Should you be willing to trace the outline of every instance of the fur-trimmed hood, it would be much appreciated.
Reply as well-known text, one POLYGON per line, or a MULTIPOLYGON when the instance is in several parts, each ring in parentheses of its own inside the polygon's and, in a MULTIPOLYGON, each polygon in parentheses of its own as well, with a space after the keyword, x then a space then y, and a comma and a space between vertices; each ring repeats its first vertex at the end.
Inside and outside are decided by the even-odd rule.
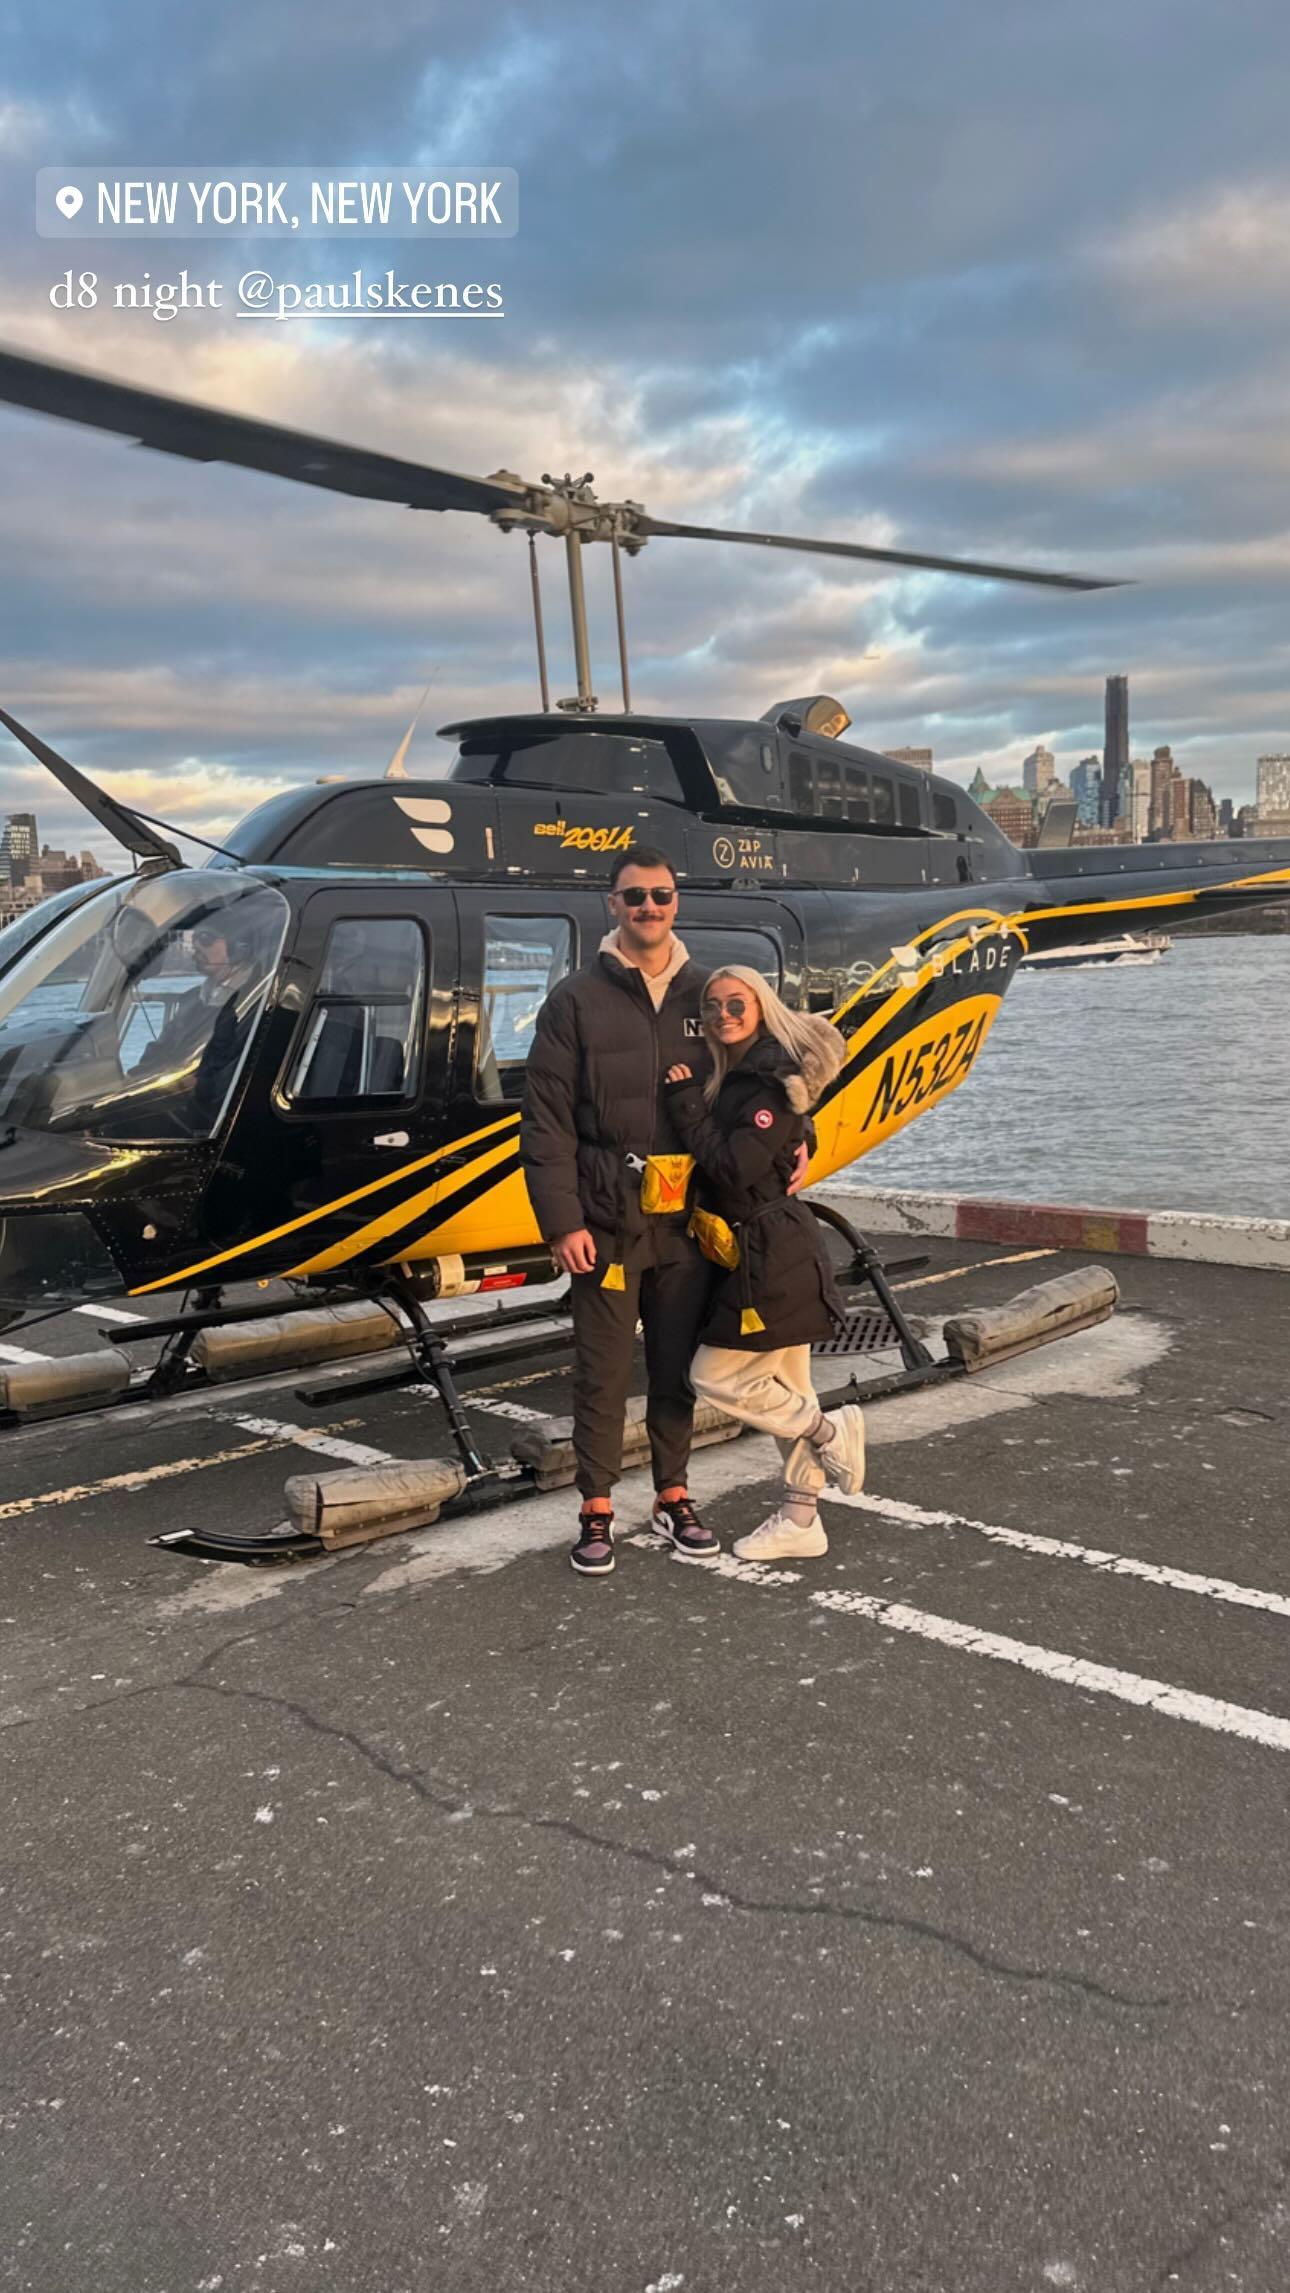
POLYGON ((819 1015, 793 1013, 794 1022, 805 1032, 806 1040, 795 1056, 770 1035, 764 1033, 751 1047, 739 1064, 742 1069, 754 1068, 777 1078, 794 1113, 805 1114, 814 1106, 845 1060, 845 1041, 836 1028, 819 1015))

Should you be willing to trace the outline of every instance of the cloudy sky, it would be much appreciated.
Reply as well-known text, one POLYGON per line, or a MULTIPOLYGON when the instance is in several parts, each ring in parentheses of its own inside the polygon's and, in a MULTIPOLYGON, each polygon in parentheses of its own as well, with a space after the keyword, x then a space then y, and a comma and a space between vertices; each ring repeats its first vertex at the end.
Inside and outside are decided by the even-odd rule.
MULTIPOLYGON (((1250 798, 1257 754, 1290 746, 1290 173, 1285 130, 1290 21, 1278 0, 899 0, 658 4, 638 11, 551 0, 539 11, 384 0, 226 0, 207 11, 148 0, 20 0, 0 27, 0 339, 225 407, 467 470, 594 470, 598 489, 671 516, 1094 570, 1136 585, 1086 598, 923 576, 898 580, 750 550, 656 540, 628 570, 637 706, 751 716, 791 692, 834 690, 872 744, 929 743, 954 777, 1012 778, 1038 738, 1068 767, 1100 743, 1104 676, 1130 673, 1134 752, 1165 742, 1221 795, 1250 798), (509 165, 520 171, 521 231, 513 241, 417 246, 52 243, 34 235, 34 170, 98 164, 232 171, 509 165), (403 276, 499 282, 508 315, 487 327, 387 321, 250 327, 205 310, 163 324, 111 308, 112 282, 142 272, 236 279, 253 251, 301 281, 396 265, 403 276), (98 272, 100 308, 56 313, 48 292, 69 262, 98 272)), ((359 504, 246 473, 170 460, 36 417, 0 412, 0 699, 133 801, 213 834, 287 781, 383 768, 428 681, 427 722, 536 701, 524 547, 481 521, 359 504)), ((8 741, 0 752, 0 812, 35 802, 50 840, 93 841, 8 741)), ((590 558, 601 693, 614 700, 607 561, 590 558)), ((555 690, 573 685, 560 618, 562 557, 544 554, 555 690)), ((413 762, 445 753, 427 730, 413 762)))

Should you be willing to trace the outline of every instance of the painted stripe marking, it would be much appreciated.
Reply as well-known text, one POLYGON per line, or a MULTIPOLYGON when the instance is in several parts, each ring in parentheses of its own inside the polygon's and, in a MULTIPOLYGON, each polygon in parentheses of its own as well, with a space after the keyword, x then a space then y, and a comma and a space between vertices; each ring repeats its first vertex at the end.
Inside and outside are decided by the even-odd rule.
MULTIPOLYGON (((1290 1751, 1290 1720, 1178 1687, 1173 1684, 1104 1665, 860 1592, 818 1590, 807 1596, 812 1606, 837 1614, 855 1617, 987 1660, 1006 1663, 1061 1684, 1282 1751, 1290 1751)), ((795 1572, 750 1568, 723 1554, 717 1562, 691 1572, 697 1577, 720 1575, 729 1581, 755 1586, 797 1581, 795 1572)))
POLYGON ((48 1355, 8 1344, 0 1344, 0 1360, 15 1365, 42 1363, 52 1358, 48 1355))
POLYGON ((1059 1254, 1054 1246, 1021 1251, 949 1269, 945 1271, 894 1284, 893 1289, 900 1291, 916 1289, 972 1275, 999 1266, 1028 1262, 1059 1254))
POLYGON ((0 1503, 0 1521, 15 1518, 46 1506, 68 1504, 107 1494, 137 1490, 159 1481, 265 1453, 279 1444, 264 1439, 208 1455, 188 1457, 107 1477, 99 1481, 76 1485, 0 1503))
POLYGON ((819 1590, 809 1596, 813 1605, 837 1613, 859 1616, 897 1632, 910 1634, 989 1660, 1007 1663, 1057 1682, 1279 1750, 1290 1751, 1290 1720, 1186 1690, 1168 1683, 983 1630, 898 1603, 858 1593, 819 1590))
POLYGON ((232 1421, 244 1430, 262 1435, 271 1440, 297 1445, 342 1462, 354 1464, 383 1465, 404 1462, 391 1453, 365 1444, 343 1440, 322 1432, 285 1421, 240 1415, 232 1421))
POLYGON ((140 1314, 108 1306, 97 1306, 86 1304, 71 1309, 77 1314, 96 1321, 123 1324, 135 1324, 146 1318, 140 1314))
POLYGON ((847 1496, 832 1488, 822 1491, 822 1498, 905 1526, 964 1529, 997 1543, 1033 1556, 1069 1560, 1106 1574, 1126 1577, 1165 1588, 1290 1618, 1290 1596, 1246 1586, 1232 1581, 1157 1564, 1033 1532, 1019 1531, 943 1511, 925 1509, 897 1500, 868 1495, 847 1496))

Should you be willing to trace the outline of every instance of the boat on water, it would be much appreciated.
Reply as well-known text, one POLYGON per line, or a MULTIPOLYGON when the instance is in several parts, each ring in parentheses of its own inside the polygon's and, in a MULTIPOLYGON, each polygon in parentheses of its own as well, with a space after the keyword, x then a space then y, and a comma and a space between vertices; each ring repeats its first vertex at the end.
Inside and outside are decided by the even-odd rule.
POLYGON ((1062 970, 1113 965, 1138 965, 1158 963, 1173 945, 1169 935, 1155 932, 1135 934, 1126 934, 1094 944, 1032 953, 1022 959, 1026 966, 1033 969, 1062 970))

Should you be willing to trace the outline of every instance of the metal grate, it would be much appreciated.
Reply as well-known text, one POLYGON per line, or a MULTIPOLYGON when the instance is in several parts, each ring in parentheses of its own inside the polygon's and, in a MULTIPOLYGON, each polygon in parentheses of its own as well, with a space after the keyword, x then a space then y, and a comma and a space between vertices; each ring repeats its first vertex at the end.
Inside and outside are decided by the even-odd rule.
POLYGON ((900 1335, 894 1323, 885 1311, 877 1309, 856 1312, 847 1316, 843 1329, 836 1337, 814 1344, 811 1350, 814 1355, 835 1356, 873 1353, 900 1347, 900 1335))

